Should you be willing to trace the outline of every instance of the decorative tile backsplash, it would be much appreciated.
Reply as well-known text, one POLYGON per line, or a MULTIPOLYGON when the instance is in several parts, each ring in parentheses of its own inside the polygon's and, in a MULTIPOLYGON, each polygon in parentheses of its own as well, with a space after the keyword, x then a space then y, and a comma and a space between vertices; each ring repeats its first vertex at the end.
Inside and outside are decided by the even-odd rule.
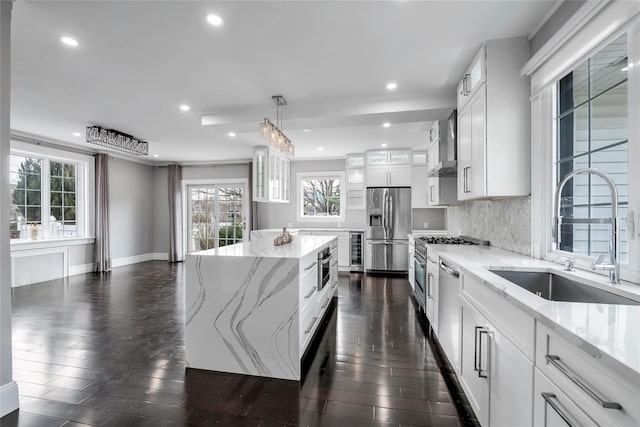
POLYGON ((531 205, 530 196, 499 200, 469 201, 459 206, 450 206, 447 210, 447 228, 449 233, 466 235, 490 241, 492 246, 526 255, 531 255, 531 205))

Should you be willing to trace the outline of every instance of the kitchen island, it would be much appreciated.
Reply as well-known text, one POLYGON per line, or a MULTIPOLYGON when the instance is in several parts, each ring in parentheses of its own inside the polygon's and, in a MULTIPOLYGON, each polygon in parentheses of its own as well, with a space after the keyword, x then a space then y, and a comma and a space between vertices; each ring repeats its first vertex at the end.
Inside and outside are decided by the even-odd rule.
POLYGON ((297 236, 292 243, 275 247, 272 239, 259 239, 220 248, 187 254, 186 261, 185 305, 186 311, 186 357, 187 367, 293 380, 300 380, 302 374, 301 360, 337 291, 337 238, 330 236, 297 236), (324 263, 318 257, 324 253, 324 263))

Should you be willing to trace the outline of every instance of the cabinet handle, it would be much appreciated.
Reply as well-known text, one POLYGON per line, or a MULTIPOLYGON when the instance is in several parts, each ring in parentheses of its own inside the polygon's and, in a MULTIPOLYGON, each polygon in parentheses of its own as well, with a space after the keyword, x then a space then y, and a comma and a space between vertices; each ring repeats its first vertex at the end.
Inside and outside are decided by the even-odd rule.
POLYGON ((481 328, 478 335, 479 336, 478 341, 479 345, 478 346, 478 376, 481 378, 488 378, 487 374, 486 376, 486 371, 482 369, 482 335, 485 334, 488 336, 488 332, 485 328, 481 328))
POLYGON ((478 364, 478 331, 482 329, 482 327, 481 326, 477 326, 475 327, 474 336, 474 371, 478 372, 479 371, 478 364))
POLYGON ((317 263, 318 262, 313 262, 313 263, 306 267, 304 270, 307 271, 314 267, 317 263))
POLYGON ((465 167, 464 167, 463 171, 464 183, 464 193, 468 193, 472 191, 469 190, 468 179, 468 171, 472 168, 469 166, 465 167))
POLYGON ((318 318, 317 317, 313 317, 312 321, 308 328, 305 330, 305 334, 309 334, 311 331, 318 318))
POLYGON ((434 186, 430 186, 430 192, 429 199, 432 203, 434 201, 433 198, 433 190, 434 186))
POLYGON ((621 411, 622 407, 619 403, 605 400, 600 395, 590 388, 588 386, 584 381, 580 379, 578 375, 562 362, 559 356, 546 354, 545 357, 546 361, 555 367, 570 380, 586 393, 600 405, 605 408, 610 409, 617 409, 621 411))
POLYGON ((572 418, 562 410, 561 407, 552 400, 553 399, 557 400, 557 396, 553 393, 543 392, 541 395, 545 401, 545 403, 549 405, 565 422, 569 427, 573 427, 574 425, 572 421, 573 416, 572 418))
POLYGON ((330 298, 326 298, 325 302, 324 303, 321 307, 321 309, 325 309, 327 306, 330 300, 330 298))
POLYGON ((468 88, 468 81, 470 77, 470 74, 465 74, 463 80, 463 94, 464 96, 468 96, 470 93, 469 89, 468 88))
POLYGON ((336 287, 338 283, 338 282, 339 281, 335 280, 331 287, 332 289, 336 287))
POLYGON ((338 261, 336 261, 331 264, 332 267, 337 265, 338 261))
POLYGON ((311 297, 316 290, 318 288, 315 286, 314 285, 310 292, 306 295, 305 296, 304 298, 307 299, 311 297))
POLYGON ((427 275, 427 297, 429 298, 433 298, 432 291, 432 282, 433 274, 429 273, 427 275))

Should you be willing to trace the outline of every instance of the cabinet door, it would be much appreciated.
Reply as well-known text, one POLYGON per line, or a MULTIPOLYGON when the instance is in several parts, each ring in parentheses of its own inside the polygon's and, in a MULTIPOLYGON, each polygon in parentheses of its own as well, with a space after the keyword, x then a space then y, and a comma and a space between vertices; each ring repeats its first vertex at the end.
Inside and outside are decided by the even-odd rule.
POLYGON ((467 90, 467 80, 469 76, 468 74, 464 74, 458 84, 457 89, 457 105, 458 111, 461 111, 464 106, 465 106, 467 101, 468 101, 469 97, 467 90))
POLYGON ((388 168, 389 176, 388 181, 388 185, 392 187, 405 186, 411 186, 411 165, 389 165, 388 168))
POLYGON ((413 243, 413 240, 411 240, 408 247, 409 247, 408 254, 408 279, 411 286, 412 290, 414 290, 415 286, 414 254, 415 248, 413 243))
POLYGON ((467 107, 459 111, 458 120, 458 172, 457 176, 458 180, 458 200, 466 200, 471 198, 468 181, 470 175, 469 171, 471 167, 471 108, 467 107))
POLYGON ((338 267, 348 269, 350 264, 350 247, 349 234, 348 233, 344 234, 338 234, 338 267))
POLYGON ((467 172, 468 188, 472 198, 484 197, 487 193, 486 188, 486 125, 486 85, 482 85, 468 104, 471 111, 471 169, 467 172))
POLYGON ((427 198, 429 206, 439 206, 439 177, 429 177, 427 181, 428 186, 427 191, 427 198))
POLYGON ((433 261, 438 258, 436 255, 435 259, 430 252, 427 264, 427 288, 426 292, 427 306, 427 316, 429 319, 433 330, 437 337, 438 333, 438 318, 439 314, 438 312, 439 290, 439 269, 437 263, 433 261))
POLYGON ((434 122, 434 123, 429 130, 429 143, 430 145, 439 140, 440 137, 439 132, 439 123, 438 121, 434 122))
POLYGON ((488 340, 483 339, 483 346, 488 345, 488 370, 490 386, 489 405, 489 425, 509 427, 514 426, 532 426, 533 396, 533 380, 534 368, 532 363, 502 334, 491 324, 487 324, 488 340))
POLYGON ((367 160, 366 158, 367 165, 386 165, 388 162, 388 152, 386 151, 370 151, 372 152, 367 152, 367 160))
POLYGON ((388 186, 388 167, 385 165, 380 165, 376 166, 367 166, 367 179, 366 183, 367 187, 384 187, 388 186))
POLYGON ((427 165, 415 166, 411 167, 411 182, 412 208, 424 208, 428 207, 428 202, 427 197, 428 193, 427 180, 427 165))
POLYGON ((347 170, 347 209, 363 209, 365 206, 365 185, 364 168, 351 168, 347 170))
POLYGON ((488 425, 488 405, 489 383, 483 376, 487 376, 487 333, 479 333, 485 330, 485 319, 465 298, 460 297, 461 307, 461 347, 462 352, 461 356, 460 381, 463 389, 481 425, 488 425))
POLYGON ((486 52, 484 45, 477 54, 472 64, 469 69, 468 74, 467 91, 469 95, 473 97, 475 93, 486 80, 485 52, 486 52))
POLYGON ((356 167, 361 168, 365 166, 365 156, 366 155, 363 154, 359 155, 348 155, 346 161, 346 167, 349 168, 356 167))
POLYGON ((388 160, 389 164, 409 164, 411 161, 411 155, 410 151, 406 150, 398 150, 396 151, 390 151, 388 160))
POLYGON ((259 202, 267 201, 267 179, 268 155, 266 149, 256 149, 254 152, 253 184, 253 201, 261 201, 259 202))
POLYGON ((429 148, 427 156, 427 165, 429 170, 431 170, 435 168, 439 162, 439 144, 434 144, 429 148))

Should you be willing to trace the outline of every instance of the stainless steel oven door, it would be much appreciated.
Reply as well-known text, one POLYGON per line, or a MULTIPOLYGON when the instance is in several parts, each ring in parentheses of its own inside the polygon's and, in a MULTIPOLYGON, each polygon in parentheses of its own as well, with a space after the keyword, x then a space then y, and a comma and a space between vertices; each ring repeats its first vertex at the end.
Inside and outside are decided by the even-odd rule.
POLYGON ((427 272, 426 261, 416 253, 414 257, 414 277, 415 289, 414 291, 415 297, 420 306, 422 310, 425 310, 426 298, 426 288, 427 272))

